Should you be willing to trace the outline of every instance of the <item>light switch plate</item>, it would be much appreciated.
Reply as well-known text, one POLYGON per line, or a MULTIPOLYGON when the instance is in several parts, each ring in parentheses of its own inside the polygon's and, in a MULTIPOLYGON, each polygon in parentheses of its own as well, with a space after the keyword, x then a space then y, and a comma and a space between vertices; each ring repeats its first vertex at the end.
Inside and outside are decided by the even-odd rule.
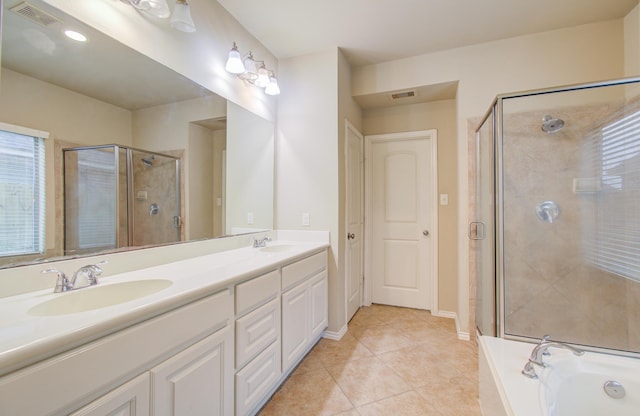
POLYGON ((248 225, 252 225, 254 221, 254 216, 252 212, 249 212, 247 215, 247 223, 248 225))
POLYGON ((448 205, 449 201, 448 200, 448 194, 440 194, 440 205, 448 205))
POLYGON ((303 213, 302 216, 302 225, 305 226, 309 226, 310 224, 310 214, 308 213, 303 213))

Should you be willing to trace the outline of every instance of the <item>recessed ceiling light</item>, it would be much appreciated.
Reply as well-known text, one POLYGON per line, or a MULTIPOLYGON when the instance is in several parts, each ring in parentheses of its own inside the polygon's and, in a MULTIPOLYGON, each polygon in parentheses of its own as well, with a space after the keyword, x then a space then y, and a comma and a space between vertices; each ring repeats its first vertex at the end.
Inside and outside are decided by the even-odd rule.
POLYGON ((64 30, 64 34, 69 38, 75 41, 82 42, 86 42, 87 40, 86 36, 76 31, 70 30, 64 30))

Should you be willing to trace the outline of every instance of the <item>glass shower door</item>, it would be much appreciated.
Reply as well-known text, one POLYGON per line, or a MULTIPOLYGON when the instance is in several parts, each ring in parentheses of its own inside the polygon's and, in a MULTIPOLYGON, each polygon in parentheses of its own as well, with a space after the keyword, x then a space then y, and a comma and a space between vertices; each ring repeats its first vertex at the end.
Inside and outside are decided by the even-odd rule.
POLYGON ((475 216, 470 224, 469 233, 471 244, 472 255, 475 261, 476 285, 476 325, 479 332, 483 335, 496 336, 496 301, 495 254, 494 217, 494 126, 493 111, 486 119, 476 134, 476 147, 475 216))

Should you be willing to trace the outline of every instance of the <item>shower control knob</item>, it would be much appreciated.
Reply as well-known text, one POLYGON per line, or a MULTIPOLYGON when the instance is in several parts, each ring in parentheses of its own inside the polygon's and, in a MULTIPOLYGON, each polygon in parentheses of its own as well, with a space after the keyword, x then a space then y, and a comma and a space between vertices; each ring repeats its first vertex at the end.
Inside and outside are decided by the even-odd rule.
POLYGON ((425 230, 424 229, 423 234, 425 237, 429 236, 429 232, 428 230, 425 230))

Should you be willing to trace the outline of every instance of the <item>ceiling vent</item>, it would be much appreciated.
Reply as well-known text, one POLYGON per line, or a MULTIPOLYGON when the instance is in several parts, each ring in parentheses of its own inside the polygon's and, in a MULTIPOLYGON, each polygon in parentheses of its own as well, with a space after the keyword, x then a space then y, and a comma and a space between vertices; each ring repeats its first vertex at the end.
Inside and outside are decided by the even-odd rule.
POLYGON ((22 2, 11 8, 9 10, 22 16, 33 22, 46 27, 54 24, 60 22, 57 18, 34 6, 26 2, 22 2))
POLYGON ((413 90, 409 91, 408 91, 393 93, 391 95, 392 100, 402 99, 414 97, 416 96, 416 92, 413 90))

